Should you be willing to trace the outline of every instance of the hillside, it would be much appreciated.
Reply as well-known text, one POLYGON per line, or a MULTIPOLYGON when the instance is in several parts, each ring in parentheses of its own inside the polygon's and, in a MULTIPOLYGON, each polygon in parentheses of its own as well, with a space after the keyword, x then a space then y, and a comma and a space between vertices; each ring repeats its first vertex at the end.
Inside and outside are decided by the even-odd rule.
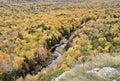
POLYGON ((2 4, 7 3, 17 3, 30 2, 64 2, 62 3, 69 2, 76 2, 87 1, 89 0, 0 0, 1 5, 2 4))
MULTIPOLYGON (((65 72, 75 68, 77 64, 79 66, 84 64, 87 66, 88 63, 95 62, 99 64, 97 66, 93 65, 95 67, 88 70, 91 70, 97 68, 112 67, 117 68, 115 69, 120 70, 119 59, 118 59, 120 52, 120 0, 108 0, 104 1, 98 0, 83 1, 71 0, 57 0, 57 2, 52 0, 46 1, 48 0, 35 2, 31 0, 9 0, 0 0, 2 4, 0 6, 0 81, 25 81, 23 80, 30 81, 53 81, 60 75, 65 72), (113 60, 117 60, 116 62, 110 61, 112 60, 107 60, 107 57, 113 60), (107 61, 102 61, 103 57, 105 57, 107 61), (11 4, 5 4, 9 2, 11 4), (110 62, 112 64, 106 64, 110 62), (99 58, 95 59, 92 58, 99 58)), ((114 76, 110 79, 106 77, 106 81, 115 79, 119 77, 119 73, 118 75, 114 76)), ((85 76, 82 81, 86 80, 85 78, 90 76, 85 76)), ((84 71, 83 74, 78 75, 84 76, 84 71)), ((77 75, 75 72, 75 78, 77 75)), ((92 79, 94 79, 98 76, 94 76, 96 77, 92 79)), ((68 77, 65 77, 65 81, 66 79, 68 77)), ((80 70, 82 69, 77 69, 80 70)))
POLYGON ((120 64, 119 66, 120 60, 120 56, 119 52, 118 54, 115 54, 115 56, 111 56, 110 54, 103 53, 105 54, 101 54, 100 56, 100 54, 95 56, 91 58, 91 61, 88 61, 84 63, 80 63, 76 64, 73 68, 68 71, 65 72, 56 78, 55 81, 119 81, 120 79, 120 64))

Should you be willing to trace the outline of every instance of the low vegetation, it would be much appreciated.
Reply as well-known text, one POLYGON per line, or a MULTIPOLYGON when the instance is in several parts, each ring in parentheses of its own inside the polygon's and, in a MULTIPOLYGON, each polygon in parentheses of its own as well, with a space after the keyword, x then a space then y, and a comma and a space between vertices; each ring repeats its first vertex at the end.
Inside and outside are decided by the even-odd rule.
POLYGON ((59 81, 111 81, 117 79, 120 75, 120 73, 117 73, 112 75, 106 76, 102 76, 102 77, 97 75, 94 73, 87 73, 87 71, 97 68, 108 67, 114 67, 118 70, 120 71, 119 66, 120 68, 119 63, 120 65, 120 61, 119 57, 120 59, 120 54, 118 53, 115 55, 105 54, 106 53, 102 54, 99 54, 94 56, 94 57, 92 56, 90 61, 88 61, 85 63, 84 64, 80 63, 80 64, 78 63, 74 68, 69 71, 62 77, 61 77, 59 81))
POLYGON ((109 58, 111 59, 106 61, 101 62, 102 55, 104 56, 104 53, 108 53, 111 55, 117 53, 119 57, 120 47, 120 0, 108 0, 104 1, 98 0, 92 0, 78 1, 74 0, 70 1, 64 0, 59 1, 53 0, 48 1, 22 0, 1 0, 0 3, 0 81, 22 81, 26 79, 26 81, 49 81, 53 80, 58 76, 64 72, 73 68, 76 64, 81 63, 85 63, 89 61, 93 58, 98 58, 98 60, 94 59, 98 62, 97 66, 101 67, 107 65, 120 69, 119 63, 112 63, 111 58, 118 61, 117 57, 114 58, 108 55, 104 57, 109 58), (54 53, 55 50, 59 50, 62 54, 62 55, 58 62, 54 65, 50 67, 46 67, 57 57, 54 53), (61 44, 63 44, 66 43, 66 47, 63 49, 59 48, 61 44), (96 55, 100 57, 96 57, 96 55))

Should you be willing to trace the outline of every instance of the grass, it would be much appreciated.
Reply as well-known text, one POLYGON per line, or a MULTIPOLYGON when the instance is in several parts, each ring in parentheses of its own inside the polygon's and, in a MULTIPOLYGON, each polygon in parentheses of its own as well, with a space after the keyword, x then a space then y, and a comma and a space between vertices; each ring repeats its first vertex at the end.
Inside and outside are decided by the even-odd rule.
POLYGON ((83 64, 78 64, 72 69, 65 74, 66 75, 62 77, 61 76, 60 81, 111 81, 119 77, 120 77, 120 73, 115 74, 113 75, 101 77, 93 73, 87 73, 85 72, 91 70, 95 68, 110 67, 110 66, 115 68, 120 71, 120 53, 117 53, 117 54, 113 56, 114 55, 106 54, 100 54, 93 56, 89 57, 92 59, 90 60, 85 63, 84 62, 84 66, 83 68, 83 64))

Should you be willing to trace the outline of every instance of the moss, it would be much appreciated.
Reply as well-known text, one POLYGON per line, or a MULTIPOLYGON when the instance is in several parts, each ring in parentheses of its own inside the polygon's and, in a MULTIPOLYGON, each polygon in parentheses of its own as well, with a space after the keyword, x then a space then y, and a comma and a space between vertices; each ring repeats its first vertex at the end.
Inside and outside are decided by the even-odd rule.
POLYGON ((111 66, 115 68, 119 70, 120 70, 120 64, 115 64, 111 66))

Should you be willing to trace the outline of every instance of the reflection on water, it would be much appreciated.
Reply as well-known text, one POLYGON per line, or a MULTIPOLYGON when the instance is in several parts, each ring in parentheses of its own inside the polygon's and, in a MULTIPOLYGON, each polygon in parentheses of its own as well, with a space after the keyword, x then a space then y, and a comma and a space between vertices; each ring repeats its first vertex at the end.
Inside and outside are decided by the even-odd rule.
POLYGON ((63 44, 59 47, 65 48, 66 44, 63 44))
MULTIPOLYGON (((59 51, 55 50, 54 52, 57 56, 58 57, 54 59, 51 64, 48 65, 48 67, 52 66, 57 62, 58 62, 61 56, 61 53, 59 51)), ((62 47, 64 49, 66 45, 67 44, 63 44, 59 47, 62 47)))

